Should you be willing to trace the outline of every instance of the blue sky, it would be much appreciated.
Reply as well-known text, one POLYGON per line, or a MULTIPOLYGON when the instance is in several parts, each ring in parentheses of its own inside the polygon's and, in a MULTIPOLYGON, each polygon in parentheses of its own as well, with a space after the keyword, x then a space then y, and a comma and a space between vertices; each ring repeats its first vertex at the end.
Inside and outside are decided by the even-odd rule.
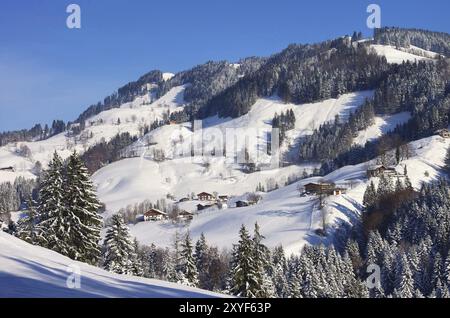
POLYGON ((70 0, 2 0, 0 6, 0 131, 30 127, 36 123, 47 123, 54 119, 72 120, 89 105, 102 99, 122 85, 153 69, 176 72, 210 60, 232 60, 255 55, 266 56, 281 50, 291 43, 307 43, 320 41, 359 31, 367 35, 372 33, 366 26, 366 6, 371 3, 380 4, 382 11, 382 26, 415 27, 450 33, 450 2, 445 0, 410 1, 348 0, 343 1, 259 0, 183 0, 70 0), (79 31, 66 28, 66 7, 72 3, 80 4, 82 12, 82 27, 79 31))

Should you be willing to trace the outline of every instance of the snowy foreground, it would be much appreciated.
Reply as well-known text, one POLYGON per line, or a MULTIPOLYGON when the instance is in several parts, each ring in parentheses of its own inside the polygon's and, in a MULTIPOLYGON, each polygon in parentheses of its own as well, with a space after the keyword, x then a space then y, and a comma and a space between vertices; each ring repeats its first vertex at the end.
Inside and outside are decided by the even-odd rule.
MULTIPOLYGON (((211 292, 156 280, 113 274, 96 267, 72 260, 55 252, 40 247, 34 246, 0 231, 0 297, 34 297, 38 298, 55 297, 101 297, 180 298, 191 298, 224 297, 225 295, 216 294, 211 292), (80 272, 80 288, 67 288, 67 278, 73 278, 76 272, 80 272)), ((69 279, 69 283, 75 283, 76 279, 69 279)))

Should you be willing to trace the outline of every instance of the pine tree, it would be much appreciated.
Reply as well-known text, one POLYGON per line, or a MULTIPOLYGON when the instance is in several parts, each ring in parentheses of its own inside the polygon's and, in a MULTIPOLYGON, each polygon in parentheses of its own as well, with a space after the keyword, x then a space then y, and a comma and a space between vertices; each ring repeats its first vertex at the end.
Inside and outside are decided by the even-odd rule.
POLYGON ((184 240, 182 244, 181 256, 184 262, 182 266, 182 272, 184 279, 183 284, 194 287, 198 286, 198 274, 193 253, 193 248, 192 243, 189 232, 186 235, 184 240))
POLYGON ((174 236, 173 241, 173 252, 171 256, 172 260, 172 262, 171 267, 173 264, 173 272, 170 272, 170 281, 177 282, 182 282, 186 279, 185 278, 183 274, 183 265, 184 263, 181 254, 182 245, 180 232, 179 234, 178 230, 177 230, 174 236))
POLYGON ((393 192, 394 188, 393 187, 391 178, 382 174, 380 177, 377 192, 377 196, 378 198, 382 198, 387 195, 393 192))
POLYGON ((405 189, 409 190, 413 190, 413 187, 410 179, 408 173, 407 167, 405 164, 404 169, 405 183, 404 188, 405 186, 405 189))
POLYGON ((401 180, 399 179, 401 178, 397 178, 395 186, 395 190, 396 192, 400 192, 404 190, 404 186, 401 180))
POLYGON ((178 281, 178 277, 177 272, 175 268, 175 263, 174 258, 168 248, 166 248, 163 254, 162 261, 162 278, 168 281, 172 282, 176 282, 178 281))
POLYGON ((367 208, 371 207, 376 201, 377 199, 377 193, 373 181, 371 181, 371 183, 367 187, 364 194, 363 199, 363 205, 367 208))
POLYGON ((444 280, 445 284, 450 287, 450 253, 448 253, 446 260, 445 260, 443 272, 444 274, 444 280))
POLYGON ((150 246, 148 251, 147 251, 145 259, 147 264, 144 276, 150 278, 157 278, 157 259, 156 246, 152 243, 150 246))
POLYGON ((66 220, 69 233, 67 233, 70 243, 68 256, 76 260, 92 264, 96 264, 100 257, 101 253, 99 245, 102 220, 98 212, 100 204, 96 197, 93 185, 87 170, 82 161, 75 151, 69 158, 67 166, 66 177, 64 188, 64 197, 65 209, 68 213, 66 220))
POLYGON ((300 261, 299 266, 300 264, 299 274, 301 278, 301 293, 302 297, 309 298, 319 298, 319 292, 320 287, 318 273, 311 260, 307 256, 302 254, 300 257, 300 261))
POLYGON ((436 288, 434 292, 435 297, 438 298, 450 298, 450 293, 448 288, 445 283, 444 285, 439 278, 436 284, 436 288))
POLYGON ((438 280, 441 280, 441 274, 443 269, 442 267, 443 263, 442 258, 439 252, 435 252, 437 253, 434 253, 432 259, 433 262, 432 267, 433 265, 431 280, 432 285, 436 286, 438 280))
POLYGON ((199 282, 199 287, 204 288, 208 285, 209 276, 209 267, 210 263, 208 255, 209 250, 204 233, 201 233, 201 235, 195 246, 194 258, 198 274, 199 282))
POLYGON ((274 249, 272 257, 271 275, 273 280, 274 288, 275 286, 276 295, 281 298, 285 298, 289 296, 289 286, 286 273, 287 271, 287 267, 285 255, 284 251, 282 246, 279 246, 274 249))
POLYGON ((206 257, 208 249, 208 248, 206 240, 204 233, 201 233, 200 237, 196 244, 195 249, 194 257, 195 259, 195 263, 199 271, 203 268, 205 267, 206 257))
POLYGON ((49 164, 48 170, 44 171, 40 186, 39 194, 38 217, 40 222, 37 226, 45 240, 41 245, 54 250, 68 256, 68 247, 66 225, 64 219, 65 214, 66 214, 63 200, 64 196, 63 187, 63 167, 61 159, 55 150, 52 160, 49 164))
POLYGON ((144 276, 144 267, 143 263, 144 259, 144 255, 140 248, 139 244, 136 238, 135 237, 133 244, 134 249, 134 253, 132 255, 132 267, 133 275, 136 276, 144 276))
POLYGON ((107 270, 114 273, 132 275, 135 273, 133 266, 133 262, 136 258, 135 253, 135 247, 131 239, 128 227, 126 225, 121 214, 114 214, 111 219, 111 224, 106 233, 103 248, 104 251, 103 256, 103 267, 107 270))
POLYGON ((396 291, 395 296, 399 298, 412 298, 415 292, 413 276, 409 265, 406 257, 403 253, 397 261, 396 274, 396 291))
POLYGON ((35 206, 35 202, 30 198, 27 203, 28 207, 26 213, 25 211, 25 216, 20 219, 17 224, 17 236, 21 239, 31 244, 35 245, 43 241, 43 239, 40 234, 38 230, 36 225, 38 220, 37 219, 37 212, 35 206))
POLYGON ((253 250, 254 246, 253 242, 249 234, 244 225, 242 225, 239 233, 240 239, 237 245, 234 246, 232 260, 232 265, 230 277, 230 292, 234 295, 247 298, 255 298, 260 292, 260 282, 258 279, 257 269, 255 266, 253 258, 254 254, 253 250))
POLYGON ((274 297, 275 291, 272 280, 270 278, 267 273, 267 270, 270 266, 270 254, 269 250, 262 242, 264 236, 260 234, 260 229, 258 223, 255 223, 253 239, 253 255, 252 259, 254 264, 252 265, 255 269, 255 274, 254 272, 256 282, 255 289, 254 293, 256 298, 265 298, 274 297))

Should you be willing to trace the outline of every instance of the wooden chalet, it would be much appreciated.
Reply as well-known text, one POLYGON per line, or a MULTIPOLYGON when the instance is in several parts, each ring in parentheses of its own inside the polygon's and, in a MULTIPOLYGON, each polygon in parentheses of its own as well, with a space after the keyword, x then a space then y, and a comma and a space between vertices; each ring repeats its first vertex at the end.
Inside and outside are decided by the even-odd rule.
POLYGON ((198 194, 197 193, 197 198, 201 201, 209 201, 214 200, 214 195, 211 194, 206 192, 202 192, 198 194))
POLYGON ((236 201, 236 203, 235 203, 237 208, 242 207, 246 207, 251 206, 256 204, 256 202, 254 201, 242 200, 238 200, 240 201, 236 201))
POLYGON ((375 166, 367 170, 367 177, 369 178, 378 177, 382 175, 396 175, 397 173, 395 168, 391 167, 387 167, 383 165, 378 165, 380 166, 375 166))
POLYGON ((197 206, 197 210, 199 211, 214 207, 216 207, 219 205, 216 203, 212 204, 198 204, 197 206))
POLYGON ((342 187, 338 187, 333 183, 326 182, 322 182, 320 183, 309 183, 304 186, 305 192, 305 193, 310 194, 314 194, 318 195, 322 194, 327 195, 336 195, 334 196, 340 195, 346 193, 346 188, 342 187))
POLYGON ((193 219, 194 214, 188 211, 184 210, 183 210, 178 213, 178 218, 181 219, 189 220, 193 219))
POLYGON ((333 195, 336 196, 341 195, 346 193, 346 189, 344 188, 337 188, 339 187, 333 189, 333 195))
POLYGON ((218 199, 222 202, 227 202, 229 200, 229 196, 227 195, 219 195, 218 199))
POLYGON ((312 194, 323 194, 328 193, 334 189, 335 187, 336 186, 332 183, 325 182, 321 182, 319 183, 309 183, 305 185, 304 186, 305 192, 312 194))
POLYGON ((144 213, 144 221, 156 221, 165 219, 168 217, 167 213, 164 212, 154 208, 151 209, 144 213))

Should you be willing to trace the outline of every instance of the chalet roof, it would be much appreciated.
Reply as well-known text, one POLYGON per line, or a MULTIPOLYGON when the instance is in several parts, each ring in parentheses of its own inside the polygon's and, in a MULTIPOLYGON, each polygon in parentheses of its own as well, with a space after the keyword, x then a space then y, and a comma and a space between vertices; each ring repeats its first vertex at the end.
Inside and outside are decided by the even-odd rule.
POLYGON ((153 214, 157 214, 166 215, 168 214, 164 212, 154 208, 151 209, 144 213, 144 215, 153 214))
POLYGON ((198 194, 196 195, 198 196, 214 196, 211 194, 206 192, 202 192, 198 194))
POLYGON ((326 182, 314 183, 310 182, 310 183, 304 185, 307 186, 332 186, 333 184, 334 183, 326 182))
POLYGON ((380 169, 390 170, 394 170, 397 168, 390 166, 380 165, 376 165, 371 167, 367 170, 369 171, 372 171, 380 169))
POLYGON ((190 212, 185 210, 180 211, 178 214, 181 215, 192 215, 194 214, 190 212))

